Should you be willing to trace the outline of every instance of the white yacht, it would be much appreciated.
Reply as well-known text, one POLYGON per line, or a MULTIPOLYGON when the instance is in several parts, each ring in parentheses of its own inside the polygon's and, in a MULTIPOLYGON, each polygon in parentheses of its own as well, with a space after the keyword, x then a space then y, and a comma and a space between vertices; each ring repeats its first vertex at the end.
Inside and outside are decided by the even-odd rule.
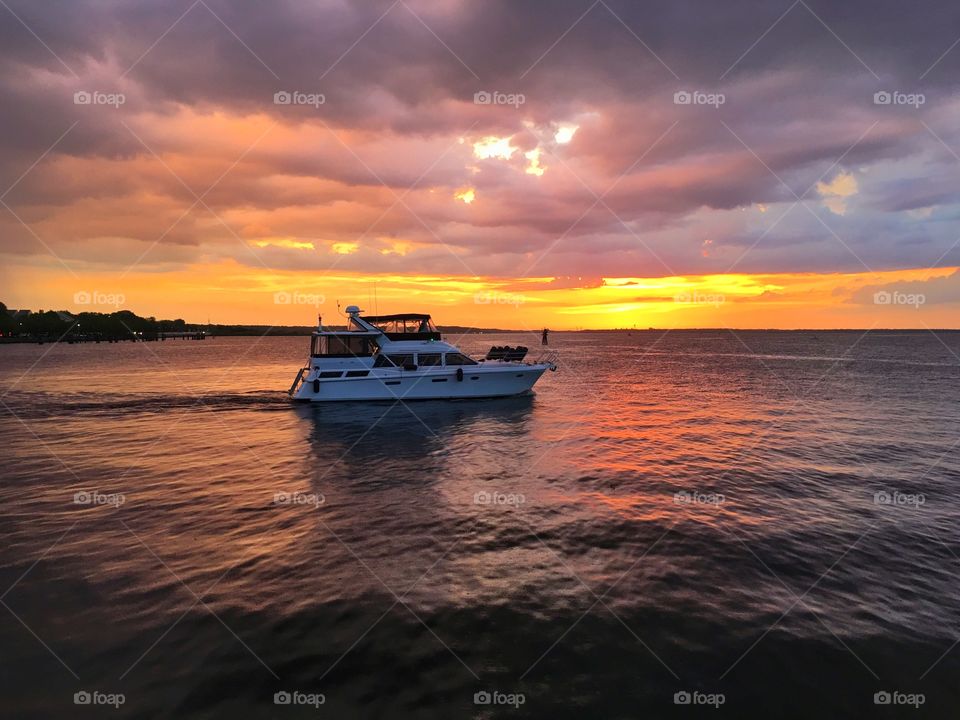
POLYGON ((528 393, 546 370, 556 371, 557 367, 552 354, 532 363, 524 362, 527 350, 523 347, 493 347, 483 360, 475 360, 443 340, 429 315, 412 313, 361 317, 362 310, 354 305, 345 308, 350 321, 347 330, 324 330, 321 324, 312 335, 309 362, 298 373, 288 393, 293 400, 316 402, 371 400, 456 399, 512 396, 528 393))

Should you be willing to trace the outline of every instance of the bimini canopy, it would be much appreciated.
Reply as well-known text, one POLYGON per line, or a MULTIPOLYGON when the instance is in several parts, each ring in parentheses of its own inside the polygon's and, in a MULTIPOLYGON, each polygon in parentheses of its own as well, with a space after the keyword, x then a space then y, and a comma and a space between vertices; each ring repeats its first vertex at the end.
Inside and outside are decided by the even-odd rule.
POLYGON ((429 314, 411 313, 374 316, 364 315, 363 320, 383 331, 389 339, 396 340, 429 339, 440 340, 440 332, 433 323, 429 314))

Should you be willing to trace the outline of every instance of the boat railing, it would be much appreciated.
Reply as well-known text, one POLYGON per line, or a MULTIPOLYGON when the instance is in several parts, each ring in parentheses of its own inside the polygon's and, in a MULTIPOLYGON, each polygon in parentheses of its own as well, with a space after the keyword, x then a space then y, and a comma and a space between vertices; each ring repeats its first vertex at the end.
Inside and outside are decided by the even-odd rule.
POLYGON ((547 351, 549 352, 542 353, 533 364, 538 364, 536 365, 544 364, 549 366, 551 370, 556 370, 559 360, 559 353, 555 351, 547 351))
POLYGON ((289 395, 294 395, 303 381, 304 373, 309 372, 310 368, 307 366, 303 366, 305 367, 301 367, 295 379, 288 392, 289 395))

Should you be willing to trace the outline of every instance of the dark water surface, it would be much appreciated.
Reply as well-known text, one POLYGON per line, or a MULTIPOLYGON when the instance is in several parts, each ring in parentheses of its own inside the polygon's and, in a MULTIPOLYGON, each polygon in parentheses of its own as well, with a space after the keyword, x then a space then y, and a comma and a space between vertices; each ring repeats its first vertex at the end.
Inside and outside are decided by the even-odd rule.
MULTIPOLYGON (((237 338, 120 345, 0 346, 0 431, 4 440, 0 513, 0 706, 8 717, 315 717, 358 718, 959 717, 960 709, 960 413, 960 333, 904 333, 652 332, 550 335, 562 368, 543 377, 533 397, 480 402, 295 406, 284 395, 306 353, 306 338, 237 338), (121 708, 75 706, 75 692, 123 693, 121 708), (323 694, 320 707, 274 705, 275 692, 323 694), (483 691, 523 705, 475 704, 483 691), (893 705, 875 705, 877 692, 891 692, 893 705), (698 707, 674 704, 687 691, 698 707)), ((473 353, 519 338, 487 335, 462 340, 473 353)))

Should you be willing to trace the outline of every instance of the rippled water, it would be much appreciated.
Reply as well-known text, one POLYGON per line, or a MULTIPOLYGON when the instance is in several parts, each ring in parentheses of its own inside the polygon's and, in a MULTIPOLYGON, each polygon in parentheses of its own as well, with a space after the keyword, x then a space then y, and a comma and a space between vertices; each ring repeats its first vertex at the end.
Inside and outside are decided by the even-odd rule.
MULTIPOLYGON (((0 700, 11 716, 210 717, 668 717, 704 713, 708 717, 956 717, 960 706, 960 535, 957 497, 960 484, 960 333, 657 332, 550 335, 562 369, 544 376, 531 397, 492 401, 316 406, 291 405, 284 394, 306 353, 306 338, 237 338, 120 345, 0 346, 0 427, 4 440, 0 541, 0 645, 3 649, 0 700), (78 691, 124 694, 120 710, 75 706, 78 691), (875 692, 923 693, 921 708, 876 707, 875 692), (275 692, 323 694, 320 708, 274 705, 275 692), (475 704, 481 692, 523 695, 521 707, 475 704), (721 709, 675 706, 677 692, 701 693, 693 701, 724 700, 721 709)), ((461 341, 474 353, 518 337, 486 335, 461 341)))

